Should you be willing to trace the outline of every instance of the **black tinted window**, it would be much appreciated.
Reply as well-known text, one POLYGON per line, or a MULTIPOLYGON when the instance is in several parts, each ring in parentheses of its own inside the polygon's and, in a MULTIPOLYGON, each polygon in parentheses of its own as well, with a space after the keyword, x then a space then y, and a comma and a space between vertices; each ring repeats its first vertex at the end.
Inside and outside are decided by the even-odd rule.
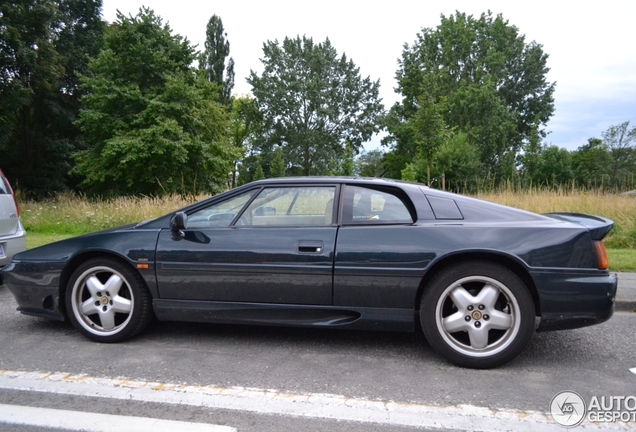
POLYGON ((461 212, 457 205, 455 201, 450 199, 431 196, 427 195, 427 198, 430 204, 435 215, 436 219, 457 220, 463 219, 461 212))

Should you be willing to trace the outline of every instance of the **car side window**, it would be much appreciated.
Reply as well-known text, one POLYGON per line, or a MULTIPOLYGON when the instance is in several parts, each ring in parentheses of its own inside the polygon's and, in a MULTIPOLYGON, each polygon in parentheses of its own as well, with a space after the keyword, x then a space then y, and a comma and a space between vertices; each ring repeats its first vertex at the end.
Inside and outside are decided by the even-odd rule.
POLYGON ((335 186, 309 186, 305 187, 274 187, 264 188, 245 211, 236 224, 238 226, 251 226, 255 227, 276 226, 326 226, 332 223, 333 204, 335 193, 335 186))
POLYGON ((368 224, 396 224, 413 223, 413 219, 405 203, 397 196, 388 192, 357 186, 347 185, 345 190, 344 199, 343 224, 349 225, 368 224))
POLYGON ((205 208, 189 215, 188 218, 188 228, 200 229, 218 227, 225 227, 230 225, 256 191, 252 190, 237 196, 205 208))

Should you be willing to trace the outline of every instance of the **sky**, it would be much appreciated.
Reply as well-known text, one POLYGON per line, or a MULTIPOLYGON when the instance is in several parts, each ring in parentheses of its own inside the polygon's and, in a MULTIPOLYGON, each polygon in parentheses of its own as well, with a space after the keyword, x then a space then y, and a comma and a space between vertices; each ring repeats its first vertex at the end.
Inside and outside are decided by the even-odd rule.
MULTIPOLYGON (((589 137, 599 137, 610 126, 629 121, 631 126, 636 126, 636 44, 634 40, 633 18, 636 14, 636 1, 631 0, 594 2, 548 1, 519 2, 490 0, 453 1, 445 0, 412 1, 397 0, 377 2, 350 0, 324 0, 313 2, 270 0, 261 1, 245 0, 208 1, 200 0, 103 0, 103 17, 110 22, 115 21, 117 9, 125 15, 136 15, 142 5, 151 8, 177 33, 186 37, 203 51, 207 21, 214 14, 221 17, 230 45, 230 55, 235 61, 235 94, 249 94, 251 89, 245 79, 251 71, 262 72, 263 42, 305 35, 313 38, 315 43, 322 42, 328 37, 340 55, 344 53, 360 68, 361 76, 380 81, 380 96, 387 109, 401 98, 395 91, 395 75, 405 42, 412 45, 421 29, 439 26, 441 15, 449 16, 457 10, 477 17, 488 10, 495 14, 501 14, 525 36, 526 42, 537 41, 548 55, 548 82, 556 82, 554 114, 546 127, 548 134, 544 142, 573 150, 586 143, 589 137)), ((368 150, 379 146, 380 137, 376 136, 364 146, 368 150)))

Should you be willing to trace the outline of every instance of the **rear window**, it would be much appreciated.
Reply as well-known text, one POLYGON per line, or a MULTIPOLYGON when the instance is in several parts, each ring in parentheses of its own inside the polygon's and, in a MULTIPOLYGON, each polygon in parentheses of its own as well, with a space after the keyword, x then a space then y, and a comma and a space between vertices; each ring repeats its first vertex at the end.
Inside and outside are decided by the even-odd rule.
POLYGON ((1 171, 0 172, 0 194, 8 194, 10 193, 10 189, 7 181, 1 171))

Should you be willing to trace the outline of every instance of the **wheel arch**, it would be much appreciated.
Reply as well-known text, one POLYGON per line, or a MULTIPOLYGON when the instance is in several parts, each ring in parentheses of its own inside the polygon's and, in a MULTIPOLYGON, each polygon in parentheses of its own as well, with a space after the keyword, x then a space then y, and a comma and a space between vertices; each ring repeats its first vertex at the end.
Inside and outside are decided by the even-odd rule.
POLYGON ((441 270, 451 265, 469 261, 489 261, 504 266, 516 274, 527 287, 532 297, 535 309, 536 316, 541 316, 540 301, 537 288, 526 267, 517 259, 508 255, 495 251, 462 251, 450 254, 442 257, 433 263, 424 276, 421 281, 415 301, 415 312, 419 311, 421 298, 430 280, 441 270))
MULTIPOLYGON (((59 306, 60 310, 64 315, 67 320, 68 318, 68 312, 66 309, 66 290, 72 275, 79 266, 91 259, 101 257, 106 257, 115 259, 135 272, 140 273, 130 262, 120 255, 109 251, 95 250, 97 251, 86 251, 73 256, 65 266, 60 276, 59 289, 59 306)), ((141 278, 148 289, 145 279, 141 277, 141 278)))

